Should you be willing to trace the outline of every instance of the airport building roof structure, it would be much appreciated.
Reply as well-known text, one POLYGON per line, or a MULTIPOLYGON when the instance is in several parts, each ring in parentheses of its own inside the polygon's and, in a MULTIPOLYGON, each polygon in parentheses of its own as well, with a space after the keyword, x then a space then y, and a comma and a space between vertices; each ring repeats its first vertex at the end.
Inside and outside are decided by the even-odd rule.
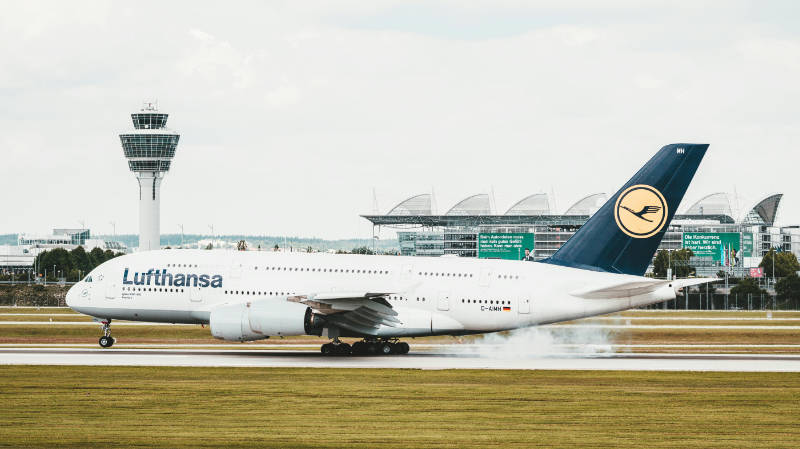
POLYGON ((747 224, 758 224, 763 223, 769 226, 773 225, 776 219, 779 206, 783 195, 781 192, 777 194, 773 194, 763 199, 750 209, 741 221, 747 224))
POLYGON ((520 200, 509 208, 505 215, 526 215, 530 216, 539 215, 549 215, 551 212, 550 202, 547 194, 541 193, 530 195, 520 200))
MULTIPOLYGON (((550 198, 540 193, 528 196, 517 202, 503 215, 491 213, 490 196, 485 194, 473 195, 459 202, 446 213, 434 215, 431 205, 436 202, 431 194, 418 195, 404 201, 384 215, 362 215, 375 226, 397 229, 399 251, 401 255, 422 256, 497 257, 496 248, 517 245, 523 245, 504 254, 502 258, 515 257, 514 251, 529 247, 535 260, 551 257, 608 199, 608 194, 598 193, 581 198, 561 215, 552 210, 550 198)), ((736 249, 736 263, 727 267, 738 276, 746 276, 750 267, 757 266, 764 254, 775 248, 800 255, 800 230, 791 226, 775 227, 774 222, 782 198, 781 194, 770 195, 751 208, 742 220, 735 220, 728 194, 715 193, 703 197, 682 212, 675 215, 666 230, 658 249, 674 251, 692 245, 709 245, 703 239, 715 240, 714 246, 723 240, 736 249)), ((692 263, 698 275, 713 276, 722 268, 719 258, 707 251, 693 255, 692 263)))
POLYGON ((564 215, 584 215, 588 216, 593 215, 607 200, 609 196, 605 193, 595 193, 597 194, 588 195, 577 202, 565 211, 564 215))
POLYGON ((462 200, 452 207, 445 215, 450 216, 471 216, 492 215, 490 196, 487 194, 476 194, 462 200))
POLYGON ((708 195, 700 199, 686 210, 683 214, 688 215, 704 216, 705 215, 726 215, 732 217, 733 214, 728 196, 726 193, 721 192, 708 195))
MULTIPOLYGON (((502 215, 492 213, 491 201, 489 194, 476 194, 459 201, 443 215, 433 213, 433 196, 427 193, 413 196, 401 202, 384 215, 374 214, 361 216, 378 226, 386 226, 402 228, 413 227, 441 227, 495 225, 499 226, 522 225, 581 225, 607 201, 608 197, 607 193, 596 193, 584 197, 571 206, 562 214, 558 214, 550 208, 552 203, 547 194, 539 193, 527 196, 515 203, 502 215)), ((674 216, 674 221, 713 222, 723 224, 736 224, 728 195, 724 193, 713 193, 700 199, 683 212, 674 216)), ((769 226, 774 224, 782 194, 771 195, 757 203, 739 223, 745 224, 763 224, 769 226)))
POLYGON ((389 216, 409 216, 432 215, 432 195, 427 193, 425 194, 415 195, 403 201, 390 210, 387 214, 389 216))

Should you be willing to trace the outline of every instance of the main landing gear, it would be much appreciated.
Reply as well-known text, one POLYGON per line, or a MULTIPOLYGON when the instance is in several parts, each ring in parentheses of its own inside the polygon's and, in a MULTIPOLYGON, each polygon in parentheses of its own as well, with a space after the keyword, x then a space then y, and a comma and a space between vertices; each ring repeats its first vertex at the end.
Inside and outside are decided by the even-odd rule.
POLYGON ((376 355, 407 354, 410 349, 409 345, 404 342, 400 342, 396 339, 387 339, 369 338, 355 342, 352 346, 336 338, 330 343, 322 344, 321 351, 322 355, 376 355))
POLYGON ((102 321, 102 329, 104 335, 100 337, 99 341, 99 345, 103 348, 109 348, 115 343, 115 339, 111 335, 110 327, 111 319, 102 321))

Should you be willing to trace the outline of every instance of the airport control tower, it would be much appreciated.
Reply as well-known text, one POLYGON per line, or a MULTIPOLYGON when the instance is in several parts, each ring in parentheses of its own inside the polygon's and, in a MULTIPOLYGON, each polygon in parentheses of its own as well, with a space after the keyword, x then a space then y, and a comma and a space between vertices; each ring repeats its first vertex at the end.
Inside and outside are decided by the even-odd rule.
POLYGON ((145 103, 140 111, 131 114, 134 130, 119 135, 121 143, 131 171, 135 174, 139 184, 140 222, 139 251, 146 251, 160 248, 160 185, 164 176, 169 169, 180 135, 166 128, 168 114, 159 112, 156 103, 145 103))

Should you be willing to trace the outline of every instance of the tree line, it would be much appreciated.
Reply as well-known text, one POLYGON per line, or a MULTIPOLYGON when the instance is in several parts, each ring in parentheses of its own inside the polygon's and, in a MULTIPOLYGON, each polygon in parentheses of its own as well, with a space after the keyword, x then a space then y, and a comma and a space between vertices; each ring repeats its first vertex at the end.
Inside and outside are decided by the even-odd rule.
POLYGON ((110 250, 103 250, 97 247, 88 252, 81 246, 70 251, 62 248, 56 248, 41 252, 35 259, 34 266, 38 276, 44 276, 46 271, 47 280, 55 280, 58 276, 65 277, 68 282, 76 282, 96 267, 105 262, 119 256, 124 254, 120 252, 114 252, 110 250))
MULTIPOLYGON (((797 273, 800 269, 800 263, 795 255, 791 252, 777 252, 773 249, 764 255, 759 265, 763 269, 764 277, 774 277, 778 279, 775 285, 775 293, 779 306, 800 306, 800 278, 797 273)), ((689 262, 694 253, 688 249, 681 249, 676 251, 659 250, 654 261, 654 276, 658 278, 665 278, 667 274, 667 269, 671 267, 675 277, 683 278, 696 275, 696 270, 689 262)), ((730 291, 730 295, 759 297, 769 295, 756 278, 747 277, 741 278, 729 277, 728 282, 733 286, 730 291)), ((724 277, 724 272, 720 271, 717 276, 724 277)), ((712 292, 716 289, 710 286, 712 292)))

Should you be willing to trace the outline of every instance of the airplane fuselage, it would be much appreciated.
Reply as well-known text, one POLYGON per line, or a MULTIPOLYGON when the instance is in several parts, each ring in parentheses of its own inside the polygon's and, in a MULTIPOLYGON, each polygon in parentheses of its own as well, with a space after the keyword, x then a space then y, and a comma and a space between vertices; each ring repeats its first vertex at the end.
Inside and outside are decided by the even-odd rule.
MULTIPOLYGON (((617 311, 674 298, 674 289, 667 288, 637 296, 603 299, 586 299, 570 294, 592 285, 642 279, 637 276, 607 273, 532 262, 444 257, 436 258, 337 254, 240 251, 161 250, 123 256, 104 263, 70 291, 67 304, 77 311, 100 318, 141 321, 208 324, 213 309, 228 304, 264 304, 268 311, 271 304, 290 311, 286 319, 295 319, 306 306, 295 302, 296 314, 285 303, 293 297, 318 293, 357 292, 386 292, 384 298, 396 313, 399 324, 378 327, 371 336, 390 337, 485 333, 569 320, 617 311)), ((341 336, 366 336, 355 331, 343 329, 341 336)))

